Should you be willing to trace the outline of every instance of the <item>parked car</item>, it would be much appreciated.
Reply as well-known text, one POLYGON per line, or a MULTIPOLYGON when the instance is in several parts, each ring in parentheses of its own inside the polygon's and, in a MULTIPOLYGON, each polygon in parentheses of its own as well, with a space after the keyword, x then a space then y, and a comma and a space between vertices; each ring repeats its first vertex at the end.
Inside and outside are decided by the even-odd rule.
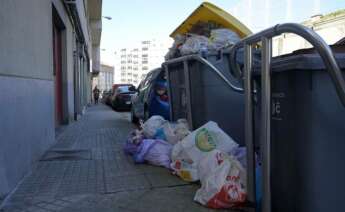
POLYGON ((133 123, 137 123, 141 119, 146 120, 150 117, 154 115, 160 115, 169 121, 170 117, 170 110, 167 91, 167 84, 164 71, 160 68, 157 68, 148 73, 145 79, 141 81, 138 87, 137 92, 132 98, 131 119, 133 123))
POLYGON ((111 90, 105 90, 104 92, 103 90, 102 97, 102 102, 107 105, 110 105, 110 99, 112 92, 111 90))
POLYGON ((124 85, 118 85, 114 88, 113 86, 113 93, 111 97, 111 106, 115 109, 120 109, 129 110, 131 107, 131 98, 136 92, 135 86, 131 84, 126 84, 124 85))

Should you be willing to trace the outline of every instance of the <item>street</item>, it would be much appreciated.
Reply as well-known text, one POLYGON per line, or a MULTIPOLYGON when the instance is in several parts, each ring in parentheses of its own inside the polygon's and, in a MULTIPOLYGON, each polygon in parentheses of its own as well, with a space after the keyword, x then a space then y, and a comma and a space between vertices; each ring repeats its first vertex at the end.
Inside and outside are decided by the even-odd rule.
POLYGON ((193 197, 199 186, 195 184, 190 184, 171 174, 169 170, 148 165, 135 165, 131 158, 123 153, 122 146, 128 134, 134 127, 130 121, 130 114, 126 112, 116 112, 101 104, 96 106, 90 106, 81 120, 68 126, 58 135, 56 144, 52 146, 34 166, 32 172, 28 174, 2 204, 2 212, 29 211, 40 212, 47 211, 69 211, 73 212, 80 211, 158 211, 213 211, 194 202, 193 197))

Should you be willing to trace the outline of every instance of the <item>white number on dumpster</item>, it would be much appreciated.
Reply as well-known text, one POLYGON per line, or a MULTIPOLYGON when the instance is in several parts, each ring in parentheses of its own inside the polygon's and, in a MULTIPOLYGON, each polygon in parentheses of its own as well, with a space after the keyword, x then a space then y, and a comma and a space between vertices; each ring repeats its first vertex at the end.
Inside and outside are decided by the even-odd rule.
POLYGON ((285 97, 285 93, 281 92, 279 93, 272 93, 272 119, 275 120, 282 120, 281 113, 281 99, 282 101, 285 97))

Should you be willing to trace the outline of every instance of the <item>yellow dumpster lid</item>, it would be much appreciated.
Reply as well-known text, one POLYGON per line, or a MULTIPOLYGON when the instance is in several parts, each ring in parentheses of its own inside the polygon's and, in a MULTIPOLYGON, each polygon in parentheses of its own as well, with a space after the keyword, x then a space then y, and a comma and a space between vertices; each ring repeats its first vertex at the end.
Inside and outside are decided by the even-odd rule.
POLYGON ((235 32, 242 38, 247 36, 252 33, 247 27, 234 17, 225 11, 214 5, 208 2, 203 2, 185 21, 170 34, 170 37, 174 38, 178 34, 183 34, 188 33, 193 25, 199 21, 206 22, 211 21, 221 25, 225 28, 229 29, 235 32))

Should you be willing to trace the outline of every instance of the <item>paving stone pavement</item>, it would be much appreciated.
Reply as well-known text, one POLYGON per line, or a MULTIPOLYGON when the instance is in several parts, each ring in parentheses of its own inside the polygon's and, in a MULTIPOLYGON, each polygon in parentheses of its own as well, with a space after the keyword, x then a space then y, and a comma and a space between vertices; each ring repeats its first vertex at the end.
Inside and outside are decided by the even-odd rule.
POLYGON ((188 212, 195 211, 212 211, 194 202, 193 197, 199 185, 186 183, 170 173, 167 169, 146 165, 137 165, 133 163, 131 158, 123 153, 122 146, 128 134, 134 127, 130 122, 129 112, 116 112, 103 105, 90 107, 80 121, 71 124, 58 136, 56 144, 42 156, 41 160, 36 163, 31 173, 28 174, 2 205, 1 212, 17 212, 21 211, 34 212, 46 212, 59 211, 63 212, 94 211, 126 211, 130 212, 139 211, 151 212, 160 211, 184 211, 188 212))

